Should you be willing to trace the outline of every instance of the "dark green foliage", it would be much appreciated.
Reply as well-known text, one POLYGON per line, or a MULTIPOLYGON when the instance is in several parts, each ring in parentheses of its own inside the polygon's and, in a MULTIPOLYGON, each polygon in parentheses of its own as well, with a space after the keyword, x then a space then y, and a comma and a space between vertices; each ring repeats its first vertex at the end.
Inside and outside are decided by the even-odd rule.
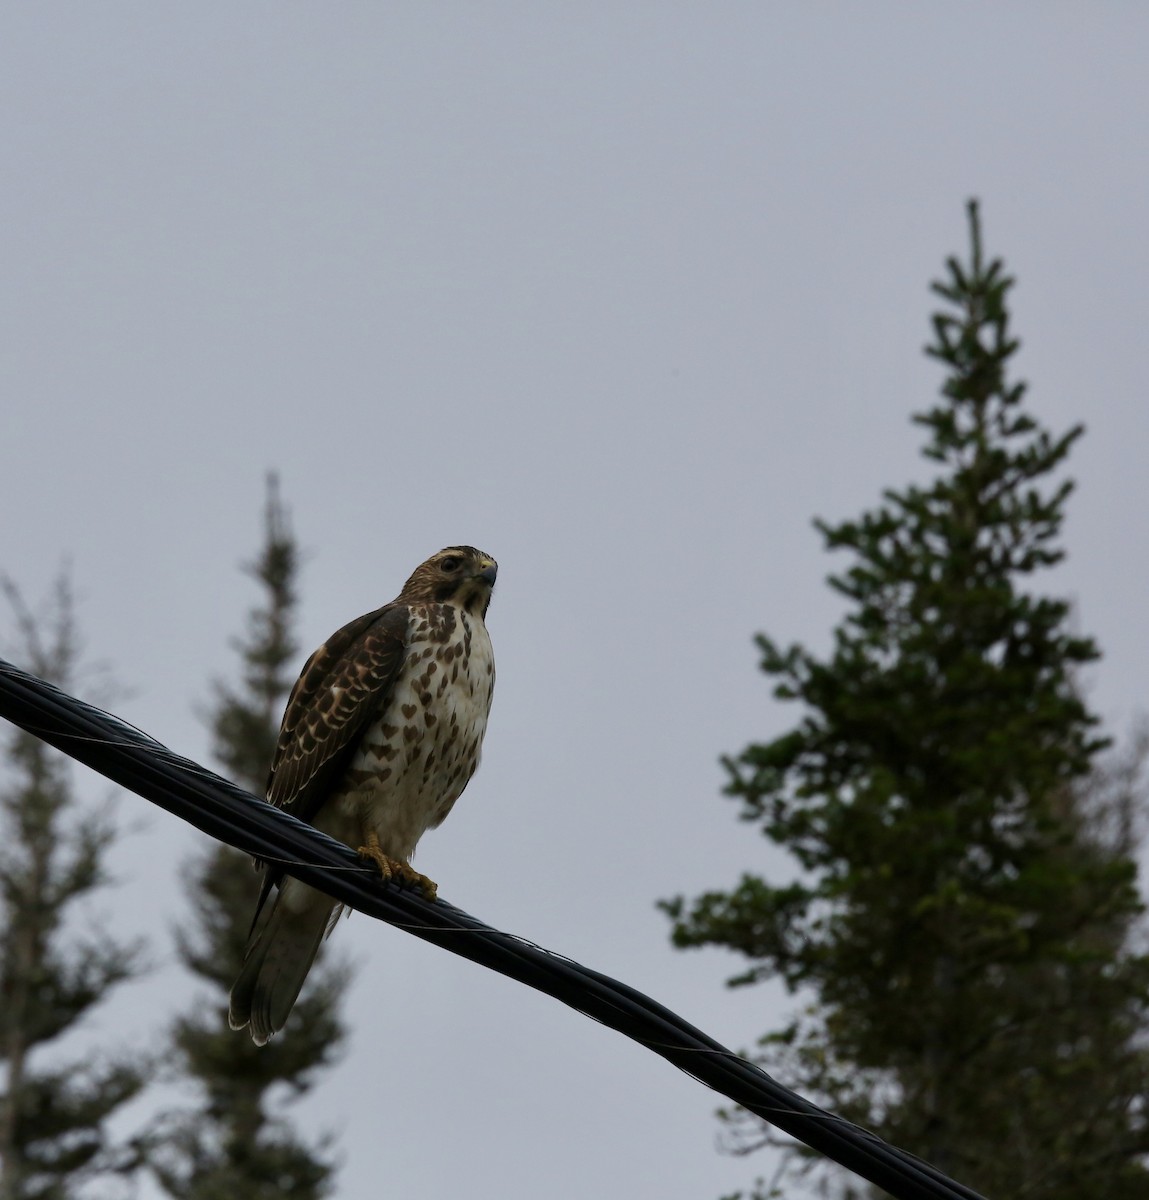
MULTIPOLYGON (((83 924, 83 906, 109 881, 103 864, 115 831, 106 813, 85 812, 73 793, 67 759, 30 734, 14 730, 7 739, 7 772, 0 794, 0 1056, 5 1066, 5 1087, 0 1096, 0 1196, 5 1200, 64 1200, 81 1195, 87 1181, 129 1174, 138 1166, 134 1152, 109 1141, 107 1120, 143 1088, 149 1073, 146 1061, 128 1056, 62 1057, 57 1044, 119 984, 139 974, 142 950, 90 929, 72 938, 66 928, 83 924)), ((35 617, 10 581, 1 581, 18 623, 18 655, 32 672, 69 691, 76 689, 80 664, 71 588, 65 574, 58 579, 52 603, 35 617)))
MULTIPOLYGON (((341 967, 314 972, 283 1033, 264 1048, 256 1047, 246 1032, 231 1031, 227 1022, 227 994, 240 969, 260 881, 249 858, 220 845, 192 864, 186 877, 194 908, 195 928, 178 934, 179 957, 198 979, 209 985, 212 1001, 198 1003, 174 1024, 173 1039, 179 1071, 198 1085, 204 1099, 198 1112, 168 1117, 157 1137, 152 1166, 166 1192, 180 1200, 212 1200, 223 1195, 240 1200, 315 1200, 330 1193, 333 1170, 325 1137, 302 1140, 270 1105, 272 1088, 292 1099, 309 1090, 321 1069, 334 1061, 343 1032, 336 1010, 348 973, 341 967)), ((295 677, 289 666, 298 652, 292 632, 299 553, 272 477, 269 482, 265 542, 260 556, 248 569, 264 590, 264 604, 250 614, 247 638, 236 642, 244 666, 241 688, 216 684, 216 704, 210 718, 217 758, 230 776, 257 794, 263 794, 284 703, 295 677)))
MULTIPOLYGON (((1082 429, 1051 437, 1022 406, 1024 387, 1007 381, 1006 364, 1018 346, 1008 328, 1008 279, 1000 262, 983 260, 976 207, 971 205, 972 254, 968 266, 950 259, 929 353, 948 369, 940 403, 915 419, 928 433, 924 454, 940 471, 933 483, 885 493, 882 507, 839 525, 816 523, 830 549, 850 551, 852 564, 828 582, 850 602, 827 659, 759 637, 762 665, 780 699, 800 701, 804 714, 794 730, 725 761, 742 816, 794 855, 803 873, 784 886, 747 875, 735 889, 667 903, 677 946, 724 945, 748 957, 749 965, 733 984, 777 977, 812 1001, 803 1016, 763 1039, 762 1062, 790 1082, 995 1198, 1149 1197, 1149 1175, 1138 1160, 1149 1148, 1145 1114, 1149 1059, 1136 1042, 1146 1023, 1149 961, 1132 949, 1140 910, 1133 853, 1141 748, 1125 763, 1125 787, 1113 788, 1097 758, 1106 745, 1076 683, 1078 670, 1099 656, 1093 641, 1072 631, 1067 603, 1024 590, 1029 576, 1060 561, 1059 531, 1072 483, 1053 478, 1082 429)), ((739 1148, 770 1140, 744 1113, 725 1114, 739 1148)))

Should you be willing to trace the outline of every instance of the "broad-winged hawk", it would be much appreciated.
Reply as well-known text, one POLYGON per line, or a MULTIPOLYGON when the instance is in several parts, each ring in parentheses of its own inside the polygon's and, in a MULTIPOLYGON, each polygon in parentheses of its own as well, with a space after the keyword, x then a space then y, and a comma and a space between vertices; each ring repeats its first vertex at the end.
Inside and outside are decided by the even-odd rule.
MULTIPOLYGON (((417 568, 394 601, 345 625, 309 658, 287 702, 269 779, 267 800, 351 846, 378 865, 385 878, 417 883, 433 898, 436 885, 410 868, 409 860, 422 833, 444 821, 478 765, 494 684, 494 657, 484 621, 497 571, 495 560, 471 546, 445 548, 417 568)), ((248 1027, 255 1043, 262 1044, 283 1027, 323 939, 342 910, 337 902, 269 864, 242 970, 231 992, 229 1020, 234 1029, 248 1027)))

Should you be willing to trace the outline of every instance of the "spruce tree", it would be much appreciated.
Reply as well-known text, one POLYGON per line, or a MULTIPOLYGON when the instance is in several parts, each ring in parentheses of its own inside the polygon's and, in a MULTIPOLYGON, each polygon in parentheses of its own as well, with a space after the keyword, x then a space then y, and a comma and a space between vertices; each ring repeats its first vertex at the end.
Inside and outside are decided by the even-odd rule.
MULTIPOLYGON (((749 959, 734 986, 776 977, 808 1003, 793 1021, 763 1037, 759 1061, 786 1081, 991 1196, 1052 1200, 1149 1197, 1146 1027, 1149 961, 1135 945, 1142 905, 1136 890, 1134 804, 1144 809, 1137 772, 1144 754, 1135 751, 1122 777, 1104 766, 1105 741, 1081 695, 1080 670, 1099 657, 1094 641, 1074 630, 1067 602, 1033 591, 1035 577, 1064 557, 1058 538, 1072 484, 1060 471, 1082 427, 1054 436, 1026 409, 1023 384, 1009 382, 1006 369, 1018 346, 1009 329, 1009 276, 983 255, 977 208, 970 204, 971 254, 966 264, 950 259, 928 353, 947 370, 940 402, 913 419, 924 428, 933 482, 885 492, 883 504, 853 521, 816 524, 830 550, 847 552, 851 565, 828 581, 848 604, 827 658, 759 636, 762 670, 775 680, 775 696, 802 705, 793 729, 724 761, 743 818, 792 855, 801 870, 795 881, 778 882, 747 874, 733 890, 666 902, 677 946, 724 945, 749 959)), ((771 1142, 769 1129, 737 1111, 724 1114, 736 1151, 771 1142)))
MULTIPOLYGON (((85 924, 82 910, 109 881, 104 861, 115 831, 107 812, 86 809, 74 792, 67 758, 27 732, 13 730, 6 739, 6 759, 0 790, 0 1057, 6 1070, 0 1099, 0 1199, 5 1200, 67 1200, 82 1195, 88 1182, 108 1179, 129 1174, 137 1167, 135 1151, 111 1141, 107 1121, 142 1089, 148 1077, 148 1064, 139 1057, 110 1053, 80 1055, 59 1045, 118 985, 136 976, 141 968, 141 945, 122 942, 85 924)), ((76 690, 82 664, 68 575, 60 575, 51 601, 34 615, 10 580, 1 581, 16 620, 18 643, 12 652, 31 672, 68 691, 76 690)))
MULTIPOLYGON (((272 1088, 296 1099, 312 1087, 318 1073, 335 1059, 343 1032, 337 1009, 348 971, 337 966, 314 972, 282 1035, 263 1048, 227 1025, 227 995, 240 969, 260 882, 250 859, 226 846, 214 847, 192 865, 187 877, 195 926, 179 932, 179 958, 210 991, 210 1003, 199 1001, 174 1024, 173 1039, 179 1074, 196 1084, 204 1100, 195 1113, 169 1117, 161 1126, 152 1166, 165 1191, 179 1200, 215 1200, 223 1195, 238 1200, 317 1200, 331 1192, 333 1169, 327 1139, 301 1139, 272 1101, 272 1088)), ((227 775, 257 794, 263 794, 284 703, 295 676, 290 667, 298 651, 293 634, 299 554, 274 477, 268 480, 264 543, 258 558, 246 568, 263 590, 263 603, 251 612, 246 636, 234 642, 243 662, 240 686, 217 683, 210 720, 216 757, 227 775)))

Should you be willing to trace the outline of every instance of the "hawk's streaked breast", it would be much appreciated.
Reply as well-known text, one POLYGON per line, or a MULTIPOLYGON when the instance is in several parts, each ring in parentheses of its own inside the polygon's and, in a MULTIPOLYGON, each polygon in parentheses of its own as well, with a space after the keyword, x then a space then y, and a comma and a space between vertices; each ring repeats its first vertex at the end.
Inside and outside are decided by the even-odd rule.
POLYGON ((367 727, 350 765, 337 807, 343 816, 355 815, 367 830, 375 830, 385 854, 407 860, 423 832, 442 823, 478 766, 494 685, 494 662, 490 640, 483 621, 460 608, 445 604, 412 605, 404 665, 379 716, 367 727))

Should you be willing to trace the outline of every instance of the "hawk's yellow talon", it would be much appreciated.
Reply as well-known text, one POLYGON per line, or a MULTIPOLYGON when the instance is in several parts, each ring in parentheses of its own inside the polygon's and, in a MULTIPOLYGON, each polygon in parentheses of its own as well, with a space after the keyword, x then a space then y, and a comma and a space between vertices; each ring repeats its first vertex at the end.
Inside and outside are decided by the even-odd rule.
POLYGON ((366 845, 359 847, 356 853, 361 857, 373 862, 377 865, 384 881, 411 884, 415 885, 431 900, 437 899, 437 885, 426 876, 416 871, 406 862, 386 855, 382 849, 376 834, 372 832, 367 835, 366 845))

